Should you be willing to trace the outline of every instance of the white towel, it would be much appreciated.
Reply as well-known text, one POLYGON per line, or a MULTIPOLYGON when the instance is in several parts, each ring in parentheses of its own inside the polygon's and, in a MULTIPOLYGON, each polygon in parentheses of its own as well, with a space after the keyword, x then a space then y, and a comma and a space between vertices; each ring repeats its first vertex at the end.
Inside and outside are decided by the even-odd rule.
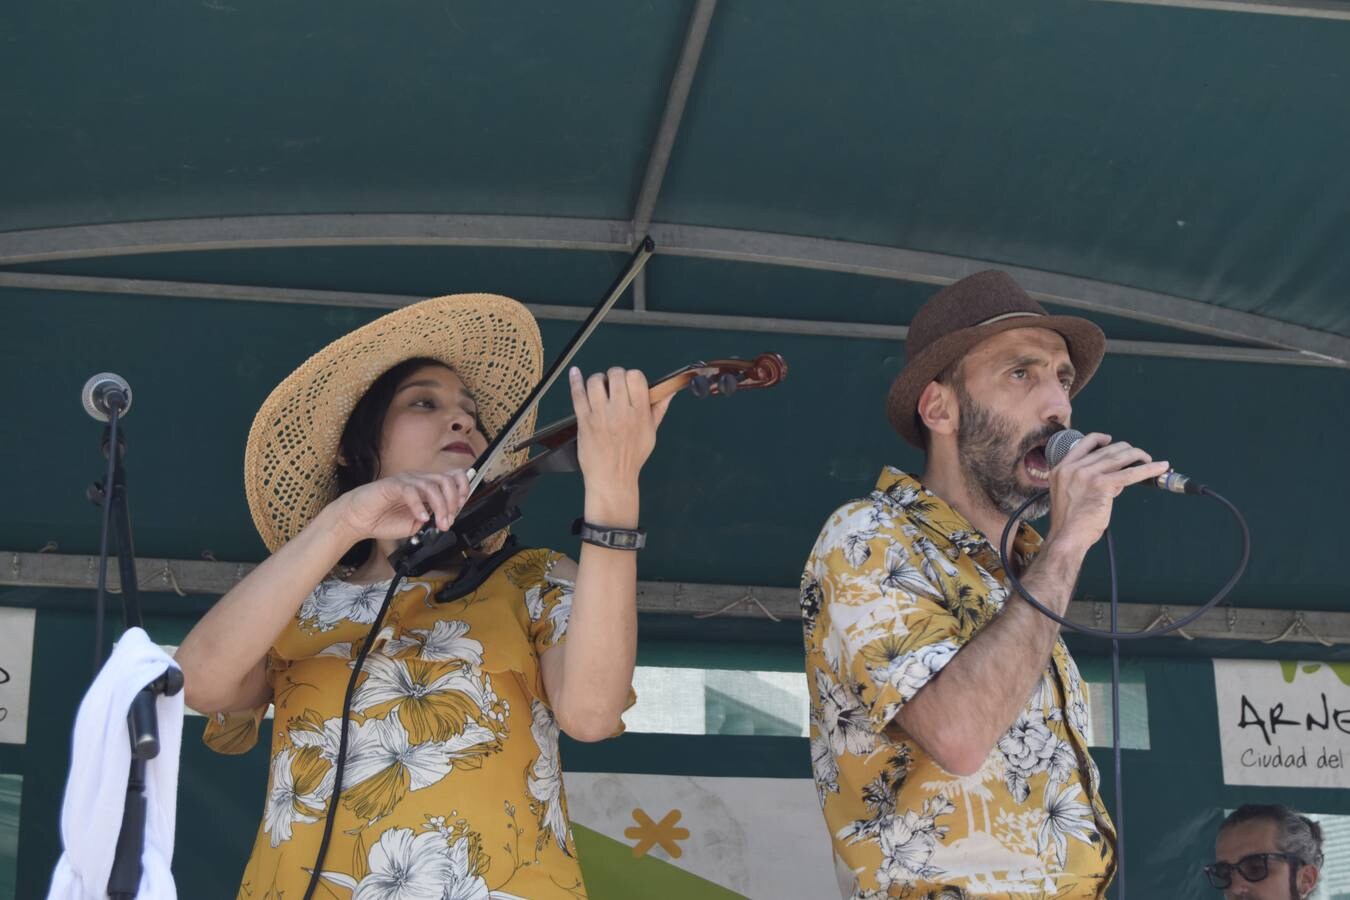
MULTIPOLYGON (((64 850, 53 875, 47 900, 105 900, 125 804, 131 759, 127 715, 134 695, 175 663, 140 627, 125 631, 80 704, 73 732, 72 762, 62 808, 61 831, 64 850)), ((171 697, 158 696, 156 706, 160 753, 146 764, 146 828, 138 900, 177 900, 170 866, 173 852, 178 771, 184 710, 183 691, 171 697)))

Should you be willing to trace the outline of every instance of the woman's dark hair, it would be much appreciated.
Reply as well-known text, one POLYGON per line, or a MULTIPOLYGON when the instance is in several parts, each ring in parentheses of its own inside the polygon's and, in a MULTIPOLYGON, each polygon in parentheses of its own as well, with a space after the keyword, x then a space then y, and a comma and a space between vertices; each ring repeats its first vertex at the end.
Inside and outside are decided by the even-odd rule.
MULTIPOLYGON (((390 404, 400 384, 417 370, 430 366, 451 368, 441 361, 425 357, 416 357, 397 364, 381 374, 356 404, 345 425, 339 444, 339 461, 336 472, 339 495, 379 478, 379 455, 383 426, 390 404)), ((339 561, 342 566, 360 566, 370 557, 375 541, 368 539, 356 543, 339 561)))

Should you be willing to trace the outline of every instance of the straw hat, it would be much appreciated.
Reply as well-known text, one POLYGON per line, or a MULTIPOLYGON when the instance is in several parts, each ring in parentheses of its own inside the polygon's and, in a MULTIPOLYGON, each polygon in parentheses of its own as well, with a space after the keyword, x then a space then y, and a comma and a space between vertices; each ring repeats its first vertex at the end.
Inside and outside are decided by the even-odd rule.
POLYGON ((1011 329, 1034 327, 1056 331, 1064 338, 1076 375, 1069 395, 1074 396, 1090 381, 1105 353, 1105 335, 1097 325, 1080 317, 1050 315, 1004 271, 988 270, 970 275, 940 290, 924 304, 911 322, 906 341, 906 363, 889 390, 887 412, 892 426, 912 445, 924 450, 923 430, 917 415, 917 404, 923 389, 949 366, 987 338, 1011 329))
MULTIPOLYGON (((542 345, 537 323, 519 302, 493 294, 460 294, 426 300, 388 314, 334 341, 307 360, 272 391, 255 417, 247 441, 244 464, 245 491, 254 523, 267 548, 273 552, 299 533, 337 494, 336 463, 341 435, 354 406, 381 374, 405 360, 424 356, 441 361, 454 370, 477 399, 479 415, 486 429, 495 435, 538 383, 542 367, 542 345)), ((504 455, 499 475, 523 462, 529 450, 504 455)), ((518 424, 515 434, 528 435, 534 427, 533 411, 518 424)), ((505 530, 487 543, 492 550, 505 540, 505 530)))

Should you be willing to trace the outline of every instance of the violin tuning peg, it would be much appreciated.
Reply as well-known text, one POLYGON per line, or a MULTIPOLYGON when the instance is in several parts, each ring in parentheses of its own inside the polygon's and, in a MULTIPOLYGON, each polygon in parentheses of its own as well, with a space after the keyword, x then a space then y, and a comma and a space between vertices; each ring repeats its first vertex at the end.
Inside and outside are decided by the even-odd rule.
POLYGON ((702 399, 707 397, 711 392, 712 386, 708 377, 700 374, 692 377, 690 381, 689 388, 695 397, 702 399))
POLYGON ((734 374, 728 372, 720 375, 717 381, 718 392, 724 396, 729 396, 735 393, 739 386, 739 381, 734 374))

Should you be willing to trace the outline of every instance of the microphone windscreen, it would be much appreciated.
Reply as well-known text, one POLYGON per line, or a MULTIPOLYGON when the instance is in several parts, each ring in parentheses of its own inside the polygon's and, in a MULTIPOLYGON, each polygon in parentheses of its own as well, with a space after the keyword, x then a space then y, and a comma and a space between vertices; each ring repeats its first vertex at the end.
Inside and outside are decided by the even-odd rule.
POLYGON ((110 411, 105 398, 109 390, 120 390, 124 396, 126 402, 121 414, 125 414, 130 409, 132 394, 128 382, 120 376, 114 373, 105 372, 94 375, 86 383, 82 391, 82 403, 86 412, 94 419, 105 422, 110 420, 110 411))
POLYGON ((1073 429, 1065 429, 1053 434, 1047 443, 1045 451, 1046 460, 1052 468, 1058 465, 1072 449, 1084 436, 1081 432, 1073 429))

